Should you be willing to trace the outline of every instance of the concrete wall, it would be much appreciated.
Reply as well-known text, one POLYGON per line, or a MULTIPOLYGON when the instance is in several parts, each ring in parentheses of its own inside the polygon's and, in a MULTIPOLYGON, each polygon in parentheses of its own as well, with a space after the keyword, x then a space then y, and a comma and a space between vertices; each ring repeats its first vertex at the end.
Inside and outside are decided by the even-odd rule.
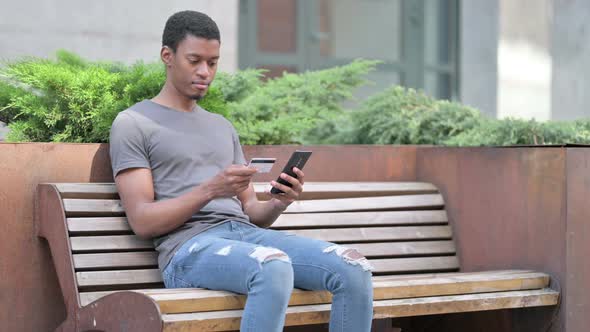
POLYGON ((552 119, 551 100, 551 78, 552 72, 551 45, 551 30, 552 0, 500 0, 500 36, 498 46, 498 117, 518 117, 527 119, 534 118, 542 121, 552 119))
POLYGON ((460 91, 459 95, 462 102, 475 107, 492 117, 496 117, 497 109, 497 84, 498 78, 497 53, 499 33, 499 5, 498 0, 470 0, 461 2, 460 15, 460 39, 459 43, 460 51, 460 91))
POLYGON ((552 100, 553 119, 566 120, 590 117, 590 0, 553 0, 553 15, 552 43, 553 72, 552 83, 552 100))
POLYGON ((116 60, 132 63, 138 60, 151 61, 159 61, 162 31, 167 18, 176 11, 189 9, 202 11, 210 15, 218 24, 221 31, 222 43, 220 71, 234 71, 237 67, 237 0, 214 1, 210 0, 194 0, 146 1, 136 0, 117 1, 113 0, 93 1, 59 0, 21 0, 19 1, 3 1, 0 13, 0 58, 7 59, 28 55, 46 57, 53 55, 56 50, 61 48, 73 51, 87 58, 99 60, 116 60))

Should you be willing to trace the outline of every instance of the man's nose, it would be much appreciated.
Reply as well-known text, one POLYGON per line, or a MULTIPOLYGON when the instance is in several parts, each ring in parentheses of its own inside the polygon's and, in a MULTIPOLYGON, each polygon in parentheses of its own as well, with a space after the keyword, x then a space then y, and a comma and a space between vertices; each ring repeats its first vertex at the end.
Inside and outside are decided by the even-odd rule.
POLYGON ((206 62, 201 62, 197 67, 196 74, 201 77, 206 78, 209 76, 209 68, 206 62))

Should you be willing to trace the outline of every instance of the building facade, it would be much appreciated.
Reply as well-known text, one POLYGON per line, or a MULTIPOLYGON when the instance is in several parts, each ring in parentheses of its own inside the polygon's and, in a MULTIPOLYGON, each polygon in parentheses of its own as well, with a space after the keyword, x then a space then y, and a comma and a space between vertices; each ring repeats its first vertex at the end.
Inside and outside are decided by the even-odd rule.
POLYGON ((130 0, 122 2, 111 0, 84 2, 69 0, 22 0, 4 3, 0 12, 0 59, 12 59, 28 55, 49 57, 58 49, 68 49, 90 59, 123 61, 129 63, 136 61, 158 61, 162 28, 167 17, 178 10, 191 9, 206 12, 218 22, 222 35, 222 46, 220 70, 232 72, 240 68, 252 67, 267 68, 270 76, 280 75, 283 71, 294 72, 317 69, 343 64, 359 57, 382 60, 377 70, 368 77, 376 84, 358 90, 361 99, 393 84, 422 89, 434 97, 456 100, 475 107, 492 117, 516 117, 543 120, 569 120, 590 117, 590 55, 590 2, 586 0, 286 0, 175 0, 166 2, 130 0))

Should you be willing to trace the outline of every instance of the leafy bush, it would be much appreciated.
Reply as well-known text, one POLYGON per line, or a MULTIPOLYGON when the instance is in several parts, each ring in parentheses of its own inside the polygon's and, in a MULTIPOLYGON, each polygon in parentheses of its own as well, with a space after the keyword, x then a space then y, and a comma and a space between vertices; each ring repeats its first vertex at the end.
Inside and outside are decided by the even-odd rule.
POLYGON ((497 120, 487 119, 481 122, 479 126, 473 128, 447 140, 445 144, 456 146, 488 146, 521 145, 556 144, 572 143, 585 144, 590 143, 590 121, 562 122, 538 122, 534 120, 509 119, 497 120))
POLYGON ((352 98, 353 89, 366 82, 362 77, 373 69, 378 62, 372 61, 355 61, 350 64, 325 70, 311 71, 299 74, 286 73, 281 77, 269 80, 263 83, 260 80, 260 72, 245 72, 242 79, 247 82, 245 90, 231 89, 238 92, 230 95, 240 95, 242 98, 236 98, 228 103, 229 111, 229 119, 234 125, 239 133, 243 144, 273 144, 306 143, 319 139, 320 128, 329 124, 335 116, 343 113, 342 102, 352 98))
MULTIPOLYGON (((28 58, 9 64, 0 72, 4 79, 0 81, 0 114, 11 129, 7 140, 12 141, 101 142, 107 142, 111 124, 118 113, 139 101, 156 96, 166 79, 163 65, 138 63, 130 66, 118 63, 90 62, 66 51, 59 51, 55 60, 28 58)), ((352 89, 364 82, 361 77, 374 68, 376 61, 356 61, 346 66, 299 74, 287 74, 280 78, 263 81, 261 70, 244 70, 232 75, 220 73, 200 105, 211 112, 222 114, 234 123, 244 144, 266 144, 301 143, 307 132, 312 130, 324 120, 341 111, 341 101, 352 97, 352 89)))
POLYGON ((385 90, 369 98, 361 105, 360 110, 349 114, 349 119, 341 120, 340 131, 329 141, 357 144, 433 144, 437 145, 444 144, 449 137, 455 136, 479 125, 482 120, 481 112, 466 106, 452 102, 436 100, 416 90, 396 86, 385 90))
MULTIPOLYGON (((293 143, 316 144, 424 144, 462 146, 536 144, 590 143, 590 120, 570 122, 542 122, 511 119, 496 120, 485 117, 473 108, 453 102, 436 100, 418 91, 397 86, 386 89, 363 102, 357 110, 343 110, 343 101, 352 99, 354 89, 365 83, 363 77, 377 66, 375 61, 358 60, 344 66, 296 74, 287 73, 278 78, 263 80, 263 70, 248 69, 231 74, 219 73, 206 96, 200 103, 203 108, 226 117, 235 125, 243 144, 286 144, 293 143)), ((26 58, 10 63, 0 70, 0 121, 8 123, 11 130, 7 139, 13 141, 107 142, 111 125, 117 114, 139 101, 156 96, 166 80, 163 65, 138 63, 130 65, 113 62, 91 62, 65 51, 59 51, 55 60, 26 58)))

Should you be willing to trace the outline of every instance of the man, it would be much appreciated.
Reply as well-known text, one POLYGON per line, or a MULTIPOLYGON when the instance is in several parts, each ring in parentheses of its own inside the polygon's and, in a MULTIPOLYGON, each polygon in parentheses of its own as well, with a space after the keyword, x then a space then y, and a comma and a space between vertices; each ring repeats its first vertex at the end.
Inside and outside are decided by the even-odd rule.
POLYGON ((197 103, 206 93, 215 76, 219 59, 220 35, 215 22, 204 13, 184 11, 172 15, 165 24, 160 56, 166 67, 166 82, 159 94, 150 100, 145 100, 120 113, 111 127, 110 150, 115 181, 133 231, 139 236, 153 239, 159 254, 158 262, 166 287, 200 287, 218 290, 227 290, 248 295, 241 323, 241 331, 281 331, 292 287, 314 290, 327 290, 334 293, 329 331, 369 331, 372 317, 372 289, 370 267, 366 259, 355 250, 320 241, 266 229, 303 192, 304 172, 294 168, 297 178, 281 174, 282 178, 293 184, 291 188, 272 181, 271 185, 285 192, 266 201, 258 201, 250 180, 257 170, 245 166, 245 160, 236 131, 228 121, 199 107, 197 103))

